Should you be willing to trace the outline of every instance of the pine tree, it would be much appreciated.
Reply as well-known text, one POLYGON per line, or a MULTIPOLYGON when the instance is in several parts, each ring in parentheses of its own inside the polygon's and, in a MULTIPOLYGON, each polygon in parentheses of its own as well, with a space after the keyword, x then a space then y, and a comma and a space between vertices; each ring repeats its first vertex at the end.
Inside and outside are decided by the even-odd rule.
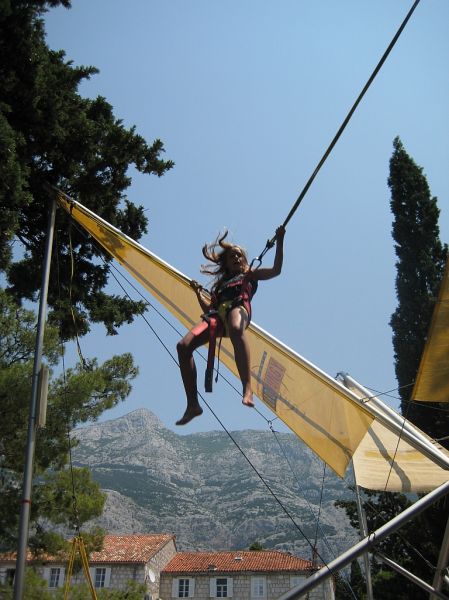
MULTIPOLYGON (((11 292, 18 299, 35 300, 39 288, 49 200, 46 183, 59 187, 138 241, 146 231, 148 223, 142 206, 136 206, 125 195, 130 183, 129 168, 133 166, 142 173, 161 176, 174 165, 171 161, 162 161, 163 143, 157 139, 150 145, 132 128, 128 129, 114 116, 112 108, 104 98, 86 99, 77 94, 79 85, 98 71, 93 67, 74 67, 62 51, 53 51, 46 44, 42 15, 49 5, 70 7, 70 0, 32 0, 0 3, 0 266, 6 272, 11 292), (15 240, 20 241, 24 249, 23 256, 12 255, 11 248, 15 240)), ((109 270, 108 261, 89 239, 73 228, 69 242, 69 220, 62 210, 57 215, 56 240, 59 274, 50 281, 49 304, 55 311, 49 316, 62 327, 65 337, 87 333, 91 322, 104 323, 109 334, 114 334, 117 327, 132 320, 143 308, 142 303, 105 293, 109 270), (70 314, 69 285, 77 322, 75 327, 70 314), (75 262, 73 281, 70 285, 71 255, 75 262)))
MULTIPOLYGON (((125 399, 131 390, 130 381, 138 374, 130 354, 110 358, 100 366, 95 359, 87 361, 88 369, 79 365, 73 369, 68 369, 61 375, 50 378, 46 427, 37 431, 31 513, 31 532, 29 547, 37 554, 44 551, 55 553, 66 546, 63 537, 55 533, 55 527, 64 527, 67 532, 73 533, 75 528, 102 514, 105 496, 86 468, 69 468, 69 451, 77 445, 73 435, 70 444, 68 435, 76 426, 96 419, 105 410, 125 399), (73 500, 75 490, 76 508, 73 500)), ((17 306, 8 294, 0 288, 0 399, 1 413, 0 424, 0 550, 16 549, 24 463, 24 451, 27 429, 36 328, 36 318, 33 312, 17 306)), ((57 329, 48 326, 45 337, 44 353, 46 362, 53 368, 58 364, 61 348, 57 329)), ((84 534, 86 546, 90 549, 101 547, 102 535, 94 528, 89 536, 84 534)))

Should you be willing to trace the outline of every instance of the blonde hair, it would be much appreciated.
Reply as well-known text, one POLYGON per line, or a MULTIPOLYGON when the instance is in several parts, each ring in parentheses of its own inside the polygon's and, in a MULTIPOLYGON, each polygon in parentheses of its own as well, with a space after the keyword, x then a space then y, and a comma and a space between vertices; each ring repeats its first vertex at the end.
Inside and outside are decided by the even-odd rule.
POLYGON ((246 263, 249 269, 247 254, 245 250, 240 246, 224 241, 228 234, 228 230, 225 230, 224 234, 218 236, 214 242, 210 244, 205 244, 202 249, 203 256, 213 264, 207 265, 201 265, 201 273, 213 276, 214 280, 211 291, 214 293, 220 285, 223 280, 227 278, 229 272, 226 265, 226 261, 228 253, 231 249, 237 249, 241 251, 246 263))

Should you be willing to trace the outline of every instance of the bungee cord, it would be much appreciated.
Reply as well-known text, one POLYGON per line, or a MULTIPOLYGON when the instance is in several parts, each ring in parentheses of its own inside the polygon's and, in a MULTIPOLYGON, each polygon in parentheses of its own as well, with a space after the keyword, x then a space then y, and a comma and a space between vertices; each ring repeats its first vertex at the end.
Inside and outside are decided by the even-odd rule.
MULTIPOLYGON (((366 93, 385 62, 407 24, 418 5, 420 0, 415 1, 375 68, 366 83, 341 125, 313 172, 309 178, 289 212, 282 225, 285 228, 295 213, 319 172, 335 146, 344 131, 357 108, 366 93)), ((266 242, 266 246, 258 257, 253 261, 258 261, 260 266, 263 258, 267 251, 273 247, 275 243, 275 236, 274 236, 266 242)))
MULTIPOLYGON (((80 525, 73 464, 72 447, 70 424, 68 419, 67 398, 67 382, 65 360, 65 345, 61 334, 59 341, 61 350, 60 351, 62 364, 63 382, 63 389, 66 417, 65 421, 68 450, 69 465, 72 497, 72 506, 74 522, 74 527, 76 536, 80 536, 80 525)), ((70 228, 69 234, 70 244, 69 242, 71 266, 70 268, 69 291, 69 299, 71 314, 76 329, 76 323, 73 307, 72 290, 72 285, 74 273, 74 268, 73 251, 70 228)), ((61 303, 61 288, 60 273, 59 252, 56 252, 56 265, 58 293, 59 300, 61 303)), ((76 333, 76 341, 77 351, 83 366, 85 365, 85 361, 81 349, 77 332, 76 333)), ((56 247, 58 244, 58 238, 56 234, 56 247)))

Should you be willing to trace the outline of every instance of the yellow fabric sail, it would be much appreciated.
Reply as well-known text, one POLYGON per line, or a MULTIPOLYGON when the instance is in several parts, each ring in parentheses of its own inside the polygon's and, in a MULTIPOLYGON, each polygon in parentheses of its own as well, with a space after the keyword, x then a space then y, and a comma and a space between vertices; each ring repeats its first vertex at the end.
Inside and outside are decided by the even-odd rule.
POLYGON ((439 294, 434 310, 427 341, 425 346, 412 395, 413 400, 426 402, 449 402, 449 257, 448 259, 439 294))
MULTIPOLYGON (((346 388, 254 324, 251 324, 247 331, 251 354, 253 388, 258 398, 338 474, 342 477, 353 454, 373 421, 373 417, 364 407, 359 405, 356 397, 346 388)), ((81 225, 137 280, 186 327, 190 328, 199 321, 201 312, 196 296, 190 285, 190 279, 81 205, 60 194, 58 199, 59 203, 81 225)), ((220 359, 237 376, 232 345, 228 339, 223 339, 220 359)))
MULTIPOLYGON (((445 470, 401 438, 401 429, 398 434, 390 430, 376 419, 372 423, 353 455, 353 462, 356 481, 358 485, 371 490, 394 492, 429 492, 449 480, 449 470, 445 470)), ((408 424, 419 434, 449 459, 449 452, 414 425, 408 424)), ((349 387, 360 399, 362 395, 356 388, 349 387)))

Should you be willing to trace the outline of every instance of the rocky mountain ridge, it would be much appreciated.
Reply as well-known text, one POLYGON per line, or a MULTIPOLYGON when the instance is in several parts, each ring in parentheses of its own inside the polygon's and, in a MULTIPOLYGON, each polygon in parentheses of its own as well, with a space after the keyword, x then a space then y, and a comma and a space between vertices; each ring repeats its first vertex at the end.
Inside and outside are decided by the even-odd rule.
POLYGON ((110 533, 175 533, 178 550, 213 550, 246 549, 256 540, 266 548, 283 550, 307 557, 311 556, 311 546, 317 536, 319 553, 329 559, 357 540, 357 534, 351 527, 343 511, 334 507, 334 501, 349 495, 348 484, 326 470, 323 490, 323 464, 292 434, 249 430, 232 432, 233 442, 226 432, 216 431, 181 436, 166 428, 150 410, 140 409, 120 418, 74 431, 78 444, 74 451, 74 461, 77 466, 88 466, 107 495, 107 503, 102 517, 95 521, 110 533), (315 518, 319 511, 321 516, 318 526, 315 518))

